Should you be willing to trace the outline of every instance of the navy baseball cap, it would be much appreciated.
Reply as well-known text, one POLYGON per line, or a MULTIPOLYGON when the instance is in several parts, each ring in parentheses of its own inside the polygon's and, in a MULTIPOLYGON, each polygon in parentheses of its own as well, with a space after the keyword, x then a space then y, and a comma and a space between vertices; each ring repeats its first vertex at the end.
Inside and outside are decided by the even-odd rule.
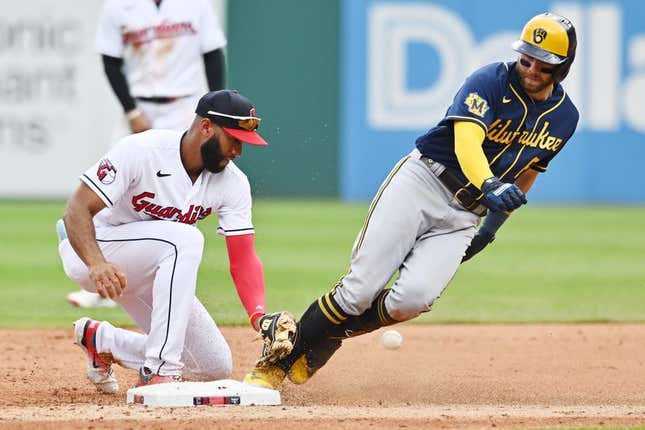
POLYGON ((195 113, 203 118, 207 118, 221 127, 227 133, 233 137, 243 142, 254 145, 263 146, 269 145, 256 131, 261 121, 261 118, 256 117, 255 109, 251 101, 239 93, 235 90, 220 90, 206 93, 199 101, 196 108, 195 113))

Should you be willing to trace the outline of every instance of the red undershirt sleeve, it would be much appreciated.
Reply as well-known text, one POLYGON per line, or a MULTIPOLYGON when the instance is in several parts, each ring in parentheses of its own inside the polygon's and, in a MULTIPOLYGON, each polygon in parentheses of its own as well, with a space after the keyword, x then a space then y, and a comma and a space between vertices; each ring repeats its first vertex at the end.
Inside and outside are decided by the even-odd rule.
POLYGON ((230 265, 230 272, 232 277, 241 301, 249 317, 250 324, 255 327, 255 321, 265 314, 265 307, 266 303, 265 294, 265 286, 262 262, 256 253, 254 245, 254 234, 245 234, 247 235, 226 236, 226 242, 230 265))

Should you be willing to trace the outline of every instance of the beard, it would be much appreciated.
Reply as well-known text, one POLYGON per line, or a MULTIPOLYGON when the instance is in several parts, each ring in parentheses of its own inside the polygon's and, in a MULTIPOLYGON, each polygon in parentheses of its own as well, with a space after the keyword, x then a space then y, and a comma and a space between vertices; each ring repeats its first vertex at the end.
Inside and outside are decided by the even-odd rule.
POLYGON ((534 94, 540 92, 549 87, 554 85, 554 80, 551 78, 546 79, 536 82, 535 81, 529 82, 528 79, 529 76, 528 73, 523 71, 524 70, 519 70, 519 74, 520 80, 525 91, 529 94, 534 94))
POLYGON ((218 139, 214 136, 201 145, 200 150, 203 163, 205 169, 213 173, 218 173, 224 170, 227 164, 221 164, 225 159, 222 153, 218 139))

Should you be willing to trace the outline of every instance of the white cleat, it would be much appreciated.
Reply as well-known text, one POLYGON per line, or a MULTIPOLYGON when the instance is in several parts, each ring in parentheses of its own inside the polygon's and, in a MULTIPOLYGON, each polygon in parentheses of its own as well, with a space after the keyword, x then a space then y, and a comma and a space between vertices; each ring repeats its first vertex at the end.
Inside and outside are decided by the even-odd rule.
POLYGON ((96 332, 101 323, 93 320, 87 317, 83 317, 74 323, 74 335, 75 343, 85 351, 87 355, 87 374, 88 378, 96 387, 100 393, 111 394, 117 393, 119 388, 117 382, 113 375, 113 371, 111 366, 112 360, 109 354, 101 354, 96 351, 96 332))
POLYGON ((112 300, 108 298, 106 299, 101 298, 98 294, 89 292, 81 289, 81 290, 68 294, 66 300, 73 306, 83 308, 113 308, 118 305, 112 300))

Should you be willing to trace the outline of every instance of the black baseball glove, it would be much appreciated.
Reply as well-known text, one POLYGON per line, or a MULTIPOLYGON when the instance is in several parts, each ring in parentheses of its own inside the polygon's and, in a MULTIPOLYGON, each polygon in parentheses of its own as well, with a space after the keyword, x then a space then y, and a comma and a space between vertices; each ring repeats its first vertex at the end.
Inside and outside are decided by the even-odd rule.
POLYGON ((295 338, 297 325, 294 316, 290 313, 286 311, 282 311, 264 315, 259 321, 259 335, 264 343, 261 356, 256 365, 259 367, 265 367, 280 359, 284 358, 290 354, 293 348, 293 343, 295 338))

